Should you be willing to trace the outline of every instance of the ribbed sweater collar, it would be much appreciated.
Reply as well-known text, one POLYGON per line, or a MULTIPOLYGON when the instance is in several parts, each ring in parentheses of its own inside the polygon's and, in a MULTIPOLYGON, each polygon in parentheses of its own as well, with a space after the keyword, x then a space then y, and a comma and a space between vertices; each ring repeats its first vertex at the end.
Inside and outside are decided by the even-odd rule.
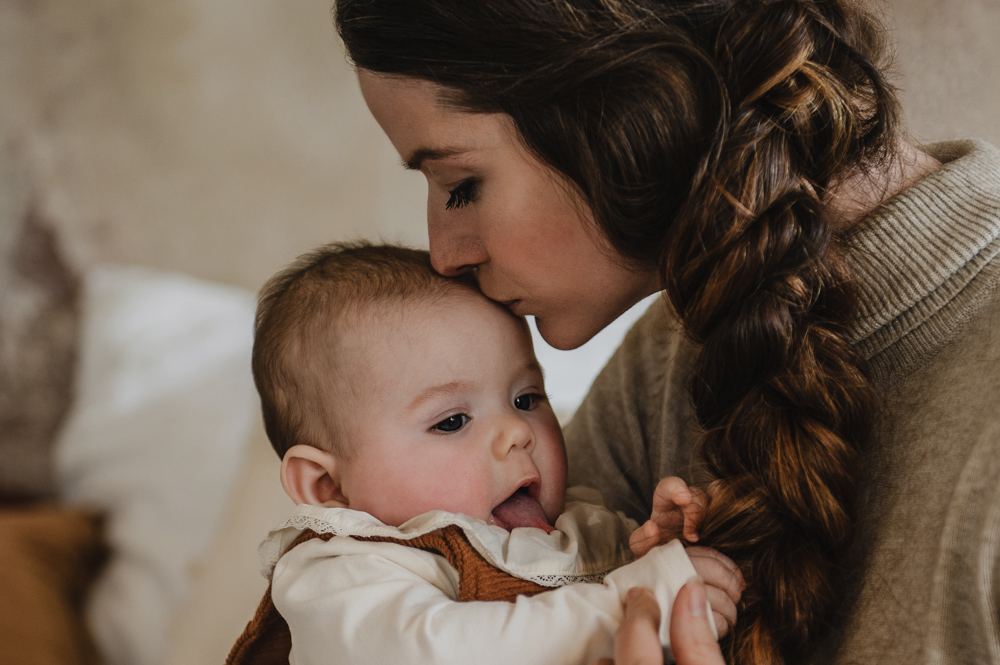
POLYGON ((923 148, 942 162, 942 166, 871 213, 848 235, 854 272, 859 282, 860 309, 851 340, 870 363, 875 380, 907 372, 959 332, 1000 285, 1000 151, 983 141, 969 140, 936 144, 923 148))

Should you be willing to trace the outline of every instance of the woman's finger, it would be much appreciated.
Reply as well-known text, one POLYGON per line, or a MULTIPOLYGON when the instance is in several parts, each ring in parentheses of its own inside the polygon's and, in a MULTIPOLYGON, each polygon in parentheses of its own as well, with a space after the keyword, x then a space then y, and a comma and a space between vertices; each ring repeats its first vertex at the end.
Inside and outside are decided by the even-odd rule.
POLYGON ((615 640, 615 665, 662 665, 662 647, 659 640, 659 627, 661 618, 660 609, 655 597, 650 590, 642 588, 633 588, 627 593, 625 605, 625 618, 617 630, 615 640))
POLYGON ((671 648, 675 657, 677 665, 724 665, 724 660, 720 649, 712 633, 706 607, 706 587, 700 579, 693 578, 679 592, 674 603, 670 627, 671 648))

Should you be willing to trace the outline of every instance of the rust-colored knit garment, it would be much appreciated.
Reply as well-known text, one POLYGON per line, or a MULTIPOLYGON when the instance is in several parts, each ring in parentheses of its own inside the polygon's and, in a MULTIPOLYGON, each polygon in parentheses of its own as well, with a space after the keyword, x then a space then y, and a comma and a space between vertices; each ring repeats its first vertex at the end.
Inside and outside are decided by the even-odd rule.
MULTIPOLYGON (((519 595, 532 596, 550 588, 513 576, 493 566, 471 545, 460 528, 452 525, 410 540, 397 539, 386 537, 356 537, 355 540, 395 543, 435 553, 445 557, 459 573, 459 601, 502 601, 513 602, 519 595)), ((269 587, 251 620, 229 654, 226 665, 266 665, 287 664, 291 646, 291 636, 287 624, 275 608, 269 587)), ((329 540, 334 534, 321 534, 306 529, 292 544, 289 549, 314 538, 329 540)))

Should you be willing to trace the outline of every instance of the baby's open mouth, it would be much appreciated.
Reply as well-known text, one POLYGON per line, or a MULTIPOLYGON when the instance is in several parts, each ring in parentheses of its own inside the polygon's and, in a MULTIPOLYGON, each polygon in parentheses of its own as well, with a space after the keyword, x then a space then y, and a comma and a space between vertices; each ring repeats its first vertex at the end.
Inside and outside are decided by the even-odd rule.
POLYGON ((548 522, 546 515, 537 498, 533 497, 528 486, 520 488, 493 510, 492 515, 495 524, 509 531, 519 527, 533 527, 542 529, 549 533, 555 529, 548 522))

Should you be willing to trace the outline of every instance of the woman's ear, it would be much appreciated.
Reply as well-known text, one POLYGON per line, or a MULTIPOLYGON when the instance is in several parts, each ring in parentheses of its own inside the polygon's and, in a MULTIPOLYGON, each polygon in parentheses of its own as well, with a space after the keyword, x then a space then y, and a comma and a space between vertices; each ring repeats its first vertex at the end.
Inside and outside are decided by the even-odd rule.
POLYGON ((348 507, 347 497, 342 493, 339 475, 339 462, 332 453, 312 446, 304 445, 296 445, 286 451, 281 463, 280 476, 282 485, 287 495, 297 504, 305 504, 328 507, 348 507))

